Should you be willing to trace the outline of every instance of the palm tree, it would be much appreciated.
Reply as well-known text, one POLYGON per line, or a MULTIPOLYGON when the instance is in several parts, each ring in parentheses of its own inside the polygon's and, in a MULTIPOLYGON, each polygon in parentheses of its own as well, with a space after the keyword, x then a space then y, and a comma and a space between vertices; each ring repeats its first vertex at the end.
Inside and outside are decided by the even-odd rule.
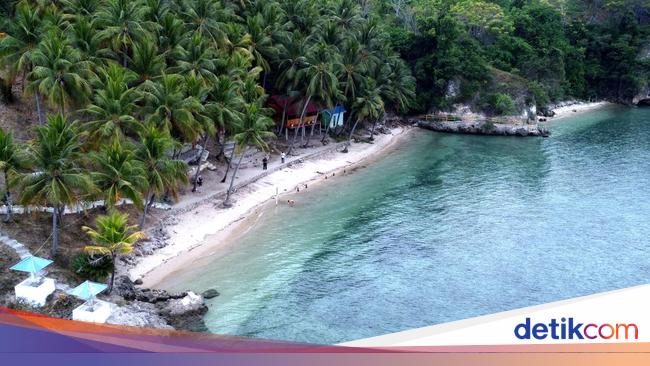
POLYGON ((142 5, 145 7, 145 11, 143 14, 143 19, 151 23, 159 23, 163 20, 165 16, 169 14, 170 8, 170 2, 167 0, 144 0, 142 5))
POLYGON ((317 21, 321 18, 317 6, 318 3, 312 0, 298 0, 294 1, 290 1, 282 2, 281 5, 287 17, 287 20, 294 26, 294 31, 298 31, 307 34, 311 32, 317 21))
POLYGON ((197 106, 198 101, 186 95, 186 87, 184 78, 180 75, 174 74, 169 75, 163 74, 158 81, 154 82, 149 80, 142 84, 141 87, 150 110, 148 121, 153 123, 160 127, 165 129, 171 133, 173 137, 178 139, 183 142, 192 142, 196 140, 200 130, 200 126, 195 119, 192 112, 197 106))
POLYGON ((150 37, 143 37, 141 40, 133 44, 133 57, 127 57, 129 60, 129 68, 137 74, 138 76, 136 84, 138 85, 148 80, 153 80, 160 77, 166 65, 164 55, 159 53, 155 42, 150 37))
POLYGON ((314 39, 316 43, 321 42, 329 46, 331 50, 335 52, 339 51, 339 47, 341 42, 342 36, 341 30, 339 26, 333 20, 327 19, 321 23, 318 27, 318 31, 313 33, 310 38, 314 39))
POLYGON ((89 63, 90 65, 97 66, 103 65, 107 60, 114 59, 115 55, 113 51, 107 48, 103 48, 101 44, 101 40, 97 32, 96 22, 91 18, 83 17, 79 17, 68 29, 67 33, 71 41, 71 45, 75 48, 79 50, 82 62, 89 63))
POLYGON ((97 229, 84 226, 82 228, 91 239, 93 244, 84 247, 84 251, 92 255, 110 256, 113 264, 109 286, 109 294, 113 289, 116 267, 116 260, 118 255, 122 255, 129 254, 132 250, 134 244, 144 237, 144 231, 134 231, 137 226, 128 224, 128 215, 117 212, 112 212, 108 215, 98 216, 95 222, 97 229))
MULTIPOLYGON (((2 64, 8 67, 9 73, 9 80, 12 84, 17 77, 21 76, 23 84, 23 88, 25 88, 26 77, 27 73, 31 71, 33 66, 33 54, 36 50, 40 41, 43 28, 42 19, 36 8, 32 8, 28 4, 20 3, 16 8, 15 15, 6 23, 6 36, 0 40, 0 55, 2 64)), ((34 95, 36 103, 37 114, 40 126, 44 123, 40 102, 41 102, 40 93, 36 90, 34 95)))
POLYGON ((335 100, 340 99, 339 82, 334 70, 338 67, 338 61, 327 45, 323 43, 319 43, 311 48, 308 53, 306 59, 306 67, 298 71, 297 80, 303 87, 305 97, 299 123, 289 148, 288 155, 292 151, 299 129, 303 126, 305 114, 309 104, 314 98, 331 109, 335 100))
POLYGON ((264 76, 262 86, 265 87, 266 76, 270 71, 270 67, 269 62, 273 62, 278 57, 278 50, 273 43, 272 32, 273 34, 271 26, 264 27, 261 13, 246 19, 247 25, 247 37, 245 42, 248 50, 254 59, 256 65, 262 68, 264 72, 264 76))
POLYGON ((74 21, 78 21, 81 19, 92 17, 97 9, 100 0, 60 0, 63 7, 63 11, 67 14, 71 14, 78 18, 74 21))
POLYGON ((6 203, 7 209, 7 213, 4 221, 7 222, 11 220, 12 206, 11 189, 15 183, 14 179, 19 169, 25 166, 25 158, 20 147, 14 143, 12 132, 6 132, 0 128, 0 169, 2 170, 4 177, 4 186, 5 190, 4 195, 4 200, 6 203))
POLYGON ((386 63, 390 73, 380 73, 385 77, 387 88, 382 93, 383 99, 391 103, 395 109, 402 112, 406 112, 415 98, 415 80, 406 64, 398 56, 390 56, 386 63))
POLYGON ((353 0, 338 0, 334 2, 334 6, 330 13, 333 19, 336 23, 338 27, 344 29, 345 31, 349 31, 354 29, 358 26, 362 19, 359 15, 359 7, 357 1, 353 0))
POLYGON ((105 68, 99 70, 99 78, 95 84, 95 95, 91 104, 81 111, 88 117, 89 121, 84 123, 83 128, 90 133, 89 139, 93 142, 120 139, 127 135, 136 135, 141 129, 141 122, 135 117, 137 108, 136 104, 140 98, 138 91, 127 86, 137 78, 132 72, 113 62, 105 68))
POLYGON ((188 37, 185 30, 185 25, 182 20, 178 18, 175 14, 167 13, 159 23, 160 26, 157 32, 157 41, 159 50, 165 57, 167 65, 173 65, 183 52, 182 43, 188 37))
POLYGON ((261 149, 264 153, 269 149, 266 140, 276 137, 269 129, 274 125, 272 119, 262 114, 259 108, 256 104, 249 104, 244 111, 241 126, 241 130, 233 137, 235 141, 236 145, 235 149, 239 152, 240 156, 238 162, 232 175, 226 198, 222 204, 226 207, 232 207, 230 200, 233 191, 234 181, 247 147, 251 145, 261 149))
POLYGON ((51 3, 48 5, 42 5, 38 6, 46 29, 54 29, 60 31, 65 31, 70 25, 70 21, 72 18, 68 15, 62 12, 57 4, 51 3))
POLYGON ((209 137, 215 133, 215 125, 208 114, 206 105, 208 102, 209 90, 205 79, 192 70, 185 79, 188 96, 196 101, 192 112, 194 119, 200 128, 199 135, 201 143, 201 148, 198 157, 197 168, 194 176, 192 192, 196 191, 199 175, 201 168, 201 160, 207 147, 209 137))
POLYGON ((342 46, 342 56, 337 73, 343 87, 343 93, 346 99, 353 102, 356 98, 357 91, 361 86, 364 81, 364 78, 367 71, 367 65, 360 53, 361 45, 353 38, 345 40, 342 46))
POLYGON ((187 39, 176 61, 177 66, 170 68, 170 72, 186 75, 190 72, 194 72, 206 81, 210 80, 215 77, 216 68, 214 50, 200 33, 195 33, 191 38, 187 39))
POLYGON ((202 34, 213 42, 215 46, 220 48, 225 46, 230 43, 226 30, 226 22, 233 18, 234 14, 228 9, 223 7, 220 1, 216 0, 181 0, 182 8, 182 14, 189 29, 194 32, 202 34))
POLYGON ((104 198, 104 202, 107 207, 112 208, 121 198, 127 198, 131 200, 137 208, 142 208, 142 192, 146 187, 146 176, 142 162, 135 159, 135 154, 128 144, 122 143, 116 139, 112 144, 105 147, 98 152, 92 153, 91 158, 95 169, 91 174, 96 187, 100 193, 104 198))
POLYGON ((160 195, 168 191, 176 197, 178 185, 187 183, 187 164, 183 161, 170 158, 169 153, 176 145, 171 137, 166 132, 159 129, 152 125, 149 125, 140 136, 140 144, 136 152, 136 158, 144 164, 146 176, 146 188, 144 192, 144 206, 143 213, 139 227, 143 229, 148 209, 154 201, 156 195, 160 195))
POLYGON ((296 84, 296 80, 298 76, 298 72, 305 67, 306 61, 305 55, 306 43, 305 37, 298 32, 293 32, 290 37, 285 38, 283 41, 281 51, 278 60, 276 69, 278 72, 276 83, 276 87, 284 90, 291 88, 296 84))
POLYGON ((47 126, 36 127, 36 142, 28 148, 27 161, 33 168, 34 172, 22 175, 20 184, 21 188, 20 202, 25 205, 32 204, 52 206, 52 236, 51 256, 55 257, 58 244, 58 218, 65 206, 79 202, 82 197, 89 194, 93 187, 92 181, 81 165, 81 144, 79 140, 76 123, 68 124, 62 114, 57 114, 49 117, 47 126))
POLYGON ((127 66, 129 52, 134 42, 146 34, 143 17, 147 9, 140 5, 139 1, 123 0, 106 0, 99 9, 96 14, 97 19, 100 30, 98 36, 110 44, 110 46, 115 53, 121 54, 123 66, 127 66))
POLYGON ((34 53, 32 57, 34 66, 32 71, 29 75, 30 83, 30 88, 47 97, 51 105, 59 107, 59 113, 64 114, 66 105, 73 101, 83 101, 91 92, 89 84, 82 74, 85 66, 81 61, 79 51, 73 48, 66 37, 60 31, 50 31, 34 53))
MULTIPOLYGON (((209 95, 209 102, 206 106, 206 112, 214 124, 216 130, 216 143, 220 145, 221 149, 217 156, 217 158, 223 154, 225 145, 225 141, 220 141, 220 131, 225 135, 227 131, 233 132, 237 127, 241 118, 241 111, 244 101, 239 92, 239 83, 235 82, 230 78, 226 76, 222 76, 215 79, 209 95)), ((231 155, 226 171, 221 183, 224 183, 230 168, 231 155)))
POLYGON ((356 116, 356 120, 352 128, 346 145, 342 152, 347 153, 354 133, 359 122, 369 119, 373 120, 373 122, 380 118, 384 111, 384 103, 379 94, 373 81, 369 79, 367 86, 355 101, 351 113, 356 116))

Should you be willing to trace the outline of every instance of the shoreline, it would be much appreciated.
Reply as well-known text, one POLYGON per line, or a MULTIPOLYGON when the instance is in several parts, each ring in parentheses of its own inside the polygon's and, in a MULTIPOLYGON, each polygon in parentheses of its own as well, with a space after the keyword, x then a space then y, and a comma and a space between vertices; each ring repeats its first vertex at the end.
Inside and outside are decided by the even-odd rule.
MULTIPOLYGON (((244 234, 274 201, 277 186, 281 204, 285 204, 286 195, 296 194, 295 188, 306 184, 311 188, 324 181, 323 177, 339 170, 352 168, 360 164, 383 157, 400 141, 405 138, 418 128, 402 125, 390 130, 390 134, 377 134, 374 144, 354 143, 348 155, 335 150, 338 145, 322 151, 306 151, 295 163, 262 176, 246 177, 248 169, 239 171, 244 176, 241 182, 237 183, 233 198, 236 202, 232 208, 226 209, 220 206, 221 198, 217 192, 192 204, 180 203, 179 207, 152 228, 153 241, 165 242, 162 246, 147 255, 138 258, 134 264, 127 267, 124 273, 133 280, 141 279, 144 287, 157 288, 165 288, 165 280, 197 260, 207 256, 211 256, 232 247, 237 237, 244 234)), ((552 109, 556 115, 547 119, 550 122, 614 104, 606 101, 598 102, 566 102, 552 109)))
POLYGON ((324 177, 345 169, 354 169, 355 166, 381 158, 411 134, 417 128, 401 125, 390 130, 390 134, 377 134, 373 144, 361 142, 352 145, 349 153, 344 154, 336 150, 337 145, 314 156, 308 153, 290 166, 278 170, 242 185, 234 194, 234 207, 225 209, 219 205, 221 201, 219 197, 208 199, 188 210, 181 209, 171 215, 171 223, 161 222, 160 227, 166 244, 152 253, 139 258, 135 264, 126 269, 126 273, 132 280, 141 279, 144 287, 164 288, 165 280, 191 263, 219 251, 233 246, 236 238, 246 232, 252 222, 258 219, 269 205, 275 202, 276 188, 279 192, 279 204, 284 204, 287 195, 298 194, 295 187, 307 185, 310 189, 325 182, 324 177))
POLYGON ((553 121, 580 114, 588 112, 608 106, 614 105, 616 104, 606 101, 599 101, 597 102, 567 102, 561 103, 557 106, 554 106, 551 110, 556 114, 552 117, 547 117, 547 121, 553 121))

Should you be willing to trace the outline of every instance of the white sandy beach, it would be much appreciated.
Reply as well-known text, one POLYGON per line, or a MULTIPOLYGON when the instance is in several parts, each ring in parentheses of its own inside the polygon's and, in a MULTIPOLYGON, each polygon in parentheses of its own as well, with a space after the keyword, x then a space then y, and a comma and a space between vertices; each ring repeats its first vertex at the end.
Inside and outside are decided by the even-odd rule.
POLYGON ((564 118, 580 113, 588 112, 593 110, 607 106, 613 104, 605 101, 600 101, 598 102, 581 102, 558 107, 554 108, 555 116, 548 119, 553 120, 564 118))
MULTIPOLYGON (((205 199, 190 210, 179 209, 173 212, 174 224, 165 227, 169 237, 166 246, 149 255, 142 257, 136 265, 128 270, 128 274, 133 280, 141 278, 145 286, 154 287, 161 282, 164 278, 195 258, 199 258, 206 253, 207 248, 199 248, 207 244, 212 247, 215 235, 227 242, 227 238, 236 225, 251 215, 265 203, 275 200, 276 188, 280 193, 279 204, 287 204, 286 199, 282 199, 283 194, 296 192, 296 187, 307 185, 309 190, 318 183, 327 182, 326 175, 332 180, 332 174, 341 174, 343 170, 364 161, 376 158, 407 136, 410 129, 406 127, 396 127, 390 133, 376 135, 374 143, 353 143, 347 154, 330 149, 290 166, 274 172, 241 188, 234 194, 233 207, 226 209, 221 206, 222 198, 205 199), (205 240, 210 236, 211 240, 205 240)), ((243 169, 238 175, 239 183, 254 178, 259 171, 255 168, 243 169)), ((298 195, 296 205, 300 204, 298 195)), ((307 151, 303 156, 311 155, 307 151)), ((219 242, 219 246, 227 244, 219 242)))

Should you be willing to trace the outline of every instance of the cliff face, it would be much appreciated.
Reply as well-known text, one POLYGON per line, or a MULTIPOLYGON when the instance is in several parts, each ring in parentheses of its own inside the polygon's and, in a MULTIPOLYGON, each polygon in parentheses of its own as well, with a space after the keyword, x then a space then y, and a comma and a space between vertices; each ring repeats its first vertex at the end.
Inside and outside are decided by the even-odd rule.
POLYGON ((632 100, 632 104, 639 106, 650 106, 650 84, 648 84, 637 93, 632 100))
POLYGON ((493 67, 488 67, 487 83, 479 89, 475 90, 468 96, 462 96, 460 90, 467 87, 463 85, 464 81, 460 78, 453 79, 447 84, 445 98, 452 106, 449 111, 459 115, 475 113, 486 116, 509 116, 524 120, 534 120, 537 112, 536 99, 529 86, 529 81, 522 77, 493 67))
MULTIPOLYGON (((650 106, 650 80, 647 80, 645 84, 634 96, 631 101, 632 104, 642 106, 650 106)), ((639 61, 646 63, 650 63, 650 45, 644 47, 639 54, 639 61)))

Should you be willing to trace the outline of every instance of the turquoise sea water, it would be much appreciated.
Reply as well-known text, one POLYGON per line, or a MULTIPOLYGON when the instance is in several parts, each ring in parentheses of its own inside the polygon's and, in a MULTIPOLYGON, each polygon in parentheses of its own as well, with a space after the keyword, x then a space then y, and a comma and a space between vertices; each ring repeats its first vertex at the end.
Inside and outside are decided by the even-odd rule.
POLYGON ((172 279, 171 288, 201 290, 217 288, 222 294, 210 301, 206 322, 213 333, 324 343, 333 343, 378 335, 650 282, 650 109, 628 109, 615 107, 554 122, 550 138, 487 137, 443 134, 421 131, 393 154, 358 171, 296 195, 297 206, 270 207, 251 231, 244 235, 226 255, 205 261, 172 279))

